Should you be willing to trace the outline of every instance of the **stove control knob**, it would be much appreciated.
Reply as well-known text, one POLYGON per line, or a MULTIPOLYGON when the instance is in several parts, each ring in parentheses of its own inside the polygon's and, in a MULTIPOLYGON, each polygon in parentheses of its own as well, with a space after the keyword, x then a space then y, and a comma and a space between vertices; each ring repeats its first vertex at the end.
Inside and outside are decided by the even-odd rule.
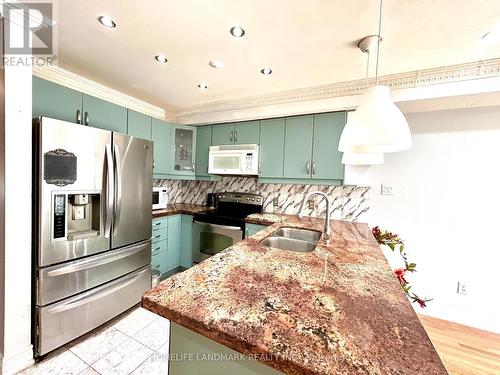
POLYGON ((251 198, 252 201, 255 201, 255 198, 251 198))
POLYGON ((251 199, 248 197, 245 199, 248 201, 251 199))

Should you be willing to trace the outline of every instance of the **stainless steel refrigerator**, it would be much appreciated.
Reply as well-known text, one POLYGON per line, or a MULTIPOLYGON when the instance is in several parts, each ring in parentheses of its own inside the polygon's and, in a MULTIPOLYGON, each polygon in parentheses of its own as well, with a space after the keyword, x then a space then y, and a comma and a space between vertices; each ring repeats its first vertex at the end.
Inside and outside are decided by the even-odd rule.
POLYGON ((33 301, 34 311, 33 338, 36 356, 41 356, 106 322, 139 302, 142 293, 151 288, 150 262, 151 258, 152 183, 153 145, 150 141, 113 132, 43 117, 33 121, 34 151, 33 210, 34 288, 33 301))

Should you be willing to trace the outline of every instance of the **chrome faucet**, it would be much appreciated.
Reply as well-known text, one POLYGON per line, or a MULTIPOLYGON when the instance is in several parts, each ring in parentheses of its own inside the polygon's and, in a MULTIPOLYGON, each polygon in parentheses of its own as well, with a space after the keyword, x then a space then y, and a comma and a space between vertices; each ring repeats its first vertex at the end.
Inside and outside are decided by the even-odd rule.
POLYGON ((305 216, 302 213, 304 206, 305 202, 307 202, 310 198, 310 197, 314 195, 318 195, 322 197, 326 202, 326 208, 325 223, 324 230, 323 234, 325 239, 329 239, 330 237, 330 202, 326 194, 322 192, 318 191, 314 191, 309 193, 304 197, 299 210, 299 215, 297 216, 305 216))

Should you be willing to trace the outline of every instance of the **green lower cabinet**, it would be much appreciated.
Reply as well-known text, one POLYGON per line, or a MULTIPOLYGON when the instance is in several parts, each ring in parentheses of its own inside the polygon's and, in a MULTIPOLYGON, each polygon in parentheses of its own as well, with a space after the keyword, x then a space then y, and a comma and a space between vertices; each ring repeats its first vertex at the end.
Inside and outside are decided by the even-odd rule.
POLYGON ((192 237, 193 215, 181 215, 181 238, 180 261, 180 265, 185 268, 189 268, 193 265, 192 256, 192 237))
POLYGON ((193 331, 171 322, 170 328, 169 351, 170 358, 176 359, 169 361, 169 373, 176 375, 190 375, 194 374, 213 375, 226 375, 230 374, 247 375, 278 375, 282 373, 253 358, 246 356, 193 331))
POLYGON ((152 128, 151 121, 152 123, 151 117, 135 111, 128 109, 127 128, 127 134, 136 137, 144 139, 151 140, 151 126, 152 128))
POLYGON ((259 144, 259 125, 260 121, 248 121, 246 122, 235 123, 234 144, 259 144))
POLYGON ((167 268, 167 251, 152 255, 151 260, 151 269, 154 270, 160 270, 161 274, 163 275, 168 271, 167 268))
POLYGON ((313 115, 306 116, 299 116, 286 118, 285 140, 284 161, 284 177, 289 179, 298 178, 311 178, 311 158, 313 138, 313 115))
POLYGON ((122 133, 127 133, 127 109, 123 107, 83 93, 83 118, 82 123, 86 125, 94 127, 122 133))
POLYGON ((253 224, 249 223, 246 223, 245 226, 245 237, 249 237, 266 228, 268 226, 262 225, 253 224))
POLYGON ((174 215, 172 216, 168 216, 168 229, 167 252, 167 271, 173 270, 180 266, 181 262, 181 215, 174 215))
POLYGON ((209 149, 211 145, 212 137, 212 126, 201 126, 197 128, 196 145, 195 175, 198 177, 209 177, 208 171, 209 149))
POLYGON ((336 112, 334 113, 327 113, 314 115, 314 132, 312 164, 311 168, 312 174, 312 179, 320 179, 343 180, 344 176, 344 166, 341 161, 342 157, 342 153, 338 149, 340 137, 347 119, 346 112, 336 112))
POLYGON ((82 110, 82 93, 37 77, 33 77, 32 82, 32 117, 44 116, 74 123, 78 123, 78 113, 81 122, 82 110))
POLYGON ((285 129, 285 118, 280 119, 261 120, 260 124, 259 159, 259 178, 279 178, 283 177, 283 161, 284 151, 285 129))
POLYGON ((151 269, 154 270, 155 269, 159 270, 163 276, 167 271, 167 249, 168 245, 167 241, 168 233, 168 224, 167 217, 163 217, 161 218, 153 219, 152 224, 152 237, 151 260, 151 269))
POLYGON ((170 144, 171 134, 170 123, 154 118, 152 120, 151 138, 154 143, 154 163, 153 174, 159 178, 166 178, 161 175, 168 175, 171 157, 171 148, 170 144))
POLYGON ((168 251, 167 250, 167 241, 165 238, 164 240, 156 241, 152 243, 152 256, 154 256, 160 253, 168 251))

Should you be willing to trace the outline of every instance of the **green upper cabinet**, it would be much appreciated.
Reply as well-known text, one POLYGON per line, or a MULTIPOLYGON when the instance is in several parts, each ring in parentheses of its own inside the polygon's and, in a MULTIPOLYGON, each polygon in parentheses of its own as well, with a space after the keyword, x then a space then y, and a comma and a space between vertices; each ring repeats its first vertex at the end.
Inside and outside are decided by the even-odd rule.
POLYGON ((284 154, 284 177, 289 179, 298 178, 302 179, 311 177, 311 161, 313 137, 313 115, 306 115, 286 118, 284 154))
POLYGON ((154 164, 153 175, 165 175, 169 173, 171 156, 171 127, 168 122, 163 121, 152 117, 151 132, 152 136, 151 138, 154 143, 154 164))
POLYGON ((196 176, 205 177, 209 177, 208 171, 208 167, 209 147, 211 146, 212 134, 212 126, 201 126, 197 128, 196 133, 196 149, 195 172, 196 176))
POLYGON ((79 92, 37 77, 33 77, 32 98, 32 117, 44 116, 75 123, 81 123, 82 109, 82 94, 79 92))
POLYGON ((234 124, 222 124, 213 126, 212 135, 212 145, 229 145, 234 144, 234 124))
POLYGON ((259 125, 260 121, 249 121, 247 122, 241 122, 235 124, 234 135, 234 144, 259 144, 259 125))
POLYGON ((313 179, 326 179, 343 180, 344 176, 344 166, 341 161, 342 157, 342 153, 338 151, 338 147, 342 131, 346 122, 346 112, 336 112, 320 114, 314 116, 314 133, 313 148, 312 165, 311 170, 313 179))
POLYGON ((234 123, 214 125, 212 132, 212 145, 221 145, 244 144, 257 144, 259 141, 259 121, 248 121, 246 122, 234 123))
POLYGON ((127 133, 127 109, 112 103, 100 99, 83 93, 83 124, 98 128, 124 133, 127 133))
POLYGON ((151 140, 151 134, 152 122, 151 117, 137 112, 129 109, 128 111, 127 128, 127 134, 136 137, 144 139, 151 140))
POLYGON ((190 176, 195 174, 196 140, 196 127, 190 126, 175 125, 171 127, 171 153, 172 167, 169 173, 176 175, 190 176))
POLYGON ((279 119, 262 120, 260 123, 259 158, 259 177, 266 178, 283 178, 283 161, 284 151, 285 129, 285 119, 283 118, 279 119))

